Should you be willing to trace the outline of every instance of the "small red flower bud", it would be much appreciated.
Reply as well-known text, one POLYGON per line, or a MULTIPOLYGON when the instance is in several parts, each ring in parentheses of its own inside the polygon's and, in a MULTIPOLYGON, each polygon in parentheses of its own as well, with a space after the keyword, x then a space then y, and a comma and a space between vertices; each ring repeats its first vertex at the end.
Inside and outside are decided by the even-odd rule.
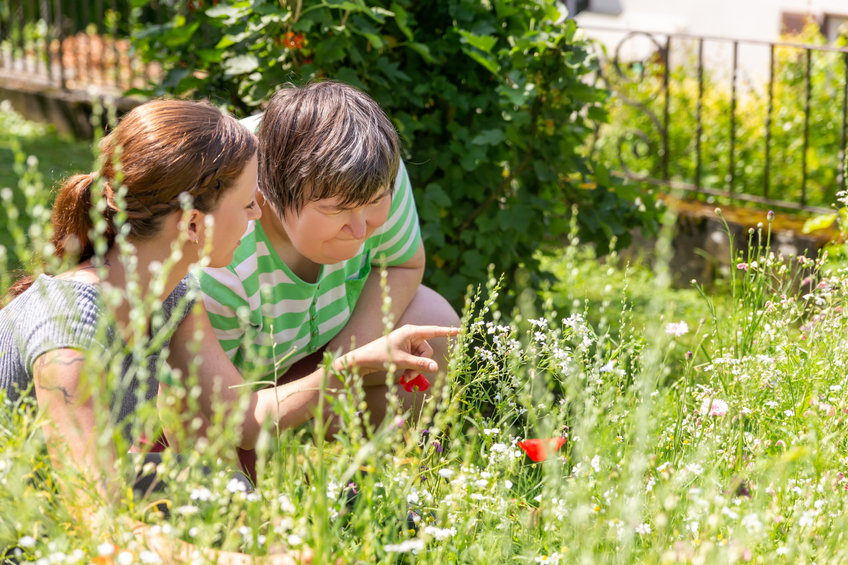
POLYGON ((419 373, 417 376, 411 379, 407 379, 405 375, 401 375, 399 382, 407 392, 411 392, 415 389, 422 391, 426 391, 429 387, 430 383, 423 374, 419 373))
POLYGON ((538 462, 546 460, 566 442, 566 438, 561 437, 546 439, 527 439, 523 441, 519 441, 517 444, 530 458, 533 462, 538 462))

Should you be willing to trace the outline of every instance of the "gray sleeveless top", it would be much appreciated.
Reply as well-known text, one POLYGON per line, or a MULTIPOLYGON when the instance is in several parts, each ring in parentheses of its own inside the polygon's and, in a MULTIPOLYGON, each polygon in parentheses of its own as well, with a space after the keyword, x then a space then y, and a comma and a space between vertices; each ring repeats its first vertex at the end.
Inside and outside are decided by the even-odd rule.
POLYGON ((151 340, 144 348, 145 362, 137 362, 108 320, 98 287, 82 282, 42 275, 37 277, 32 286, 0 311, 0 387, 8 400, 14 402, 24 393, 32 394, 33 364, 39 356, 52 350, 67 348, 80 350, 88 355, 95 355, 99 365, 102 357, 103 374, 93 376, 102 379, 118 379, 110 383, 113 421, 120 422, 134 412, 139 402, 155 398, 158 388, 157 374, 162 370, 163 361, 159 354, 166 351, 175 328, 185 317, 196 299, 198 283, 192 275, 187 275, 163 303, 161 312, 151 313, 151 340), (110 372, 107 367, 120 367, 120 371, 110 372))

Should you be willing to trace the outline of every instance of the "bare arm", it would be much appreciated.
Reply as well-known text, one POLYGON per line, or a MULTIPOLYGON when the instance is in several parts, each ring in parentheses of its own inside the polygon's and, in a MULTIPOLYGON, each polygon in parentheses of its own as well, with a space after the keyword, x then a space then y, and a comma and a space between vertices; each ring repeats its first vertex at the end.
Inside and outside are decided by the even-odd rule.
MULTIPOLYGON (((381 286, 379 269, 374 269, 367 279, 350 319, 343 329, 328 344, 328 351, 350 351, 352 347, 362 345, 382 336, 384 332, 382 317, 383 290, 381 286)), ((386 282, 391 300, 390 312, 393 320, 397 322, 415 295, 422 281, 426 260, 424 247, 422 242, 413 256, 401 265, 386 267, 387 277, 386 282)))
MULTIPOLYGON (((82 352, 74 349, 57 349, 43 354, 36 359, 33 368, 35 393, 40 410, 47 416, 43 430, 53 465, 60 468, 68 464, 81 475, 92 478, 99 484, 103 484, 103 479, 109 476, 116 457, 114 445, 110 443, 107 450, 99 449, 97 443, 96 401, 91 396, 91 386, 85 386, 83 375, 85 357, 82 352)), ((71 496, 77 493, 64 493, 71 496)))
MULTIPOLYGON (((110 442, 106 451, 98 443, 98 433, 103 430, 98 428, 96 414, 98 402, 88 391, 92 389, 83 375, 86 359, 82 352, 72 349, 59 349, 45 353, 36 359, 33 369, 36 396, 41 412, 46 416, 43 430, 53 465, 59 468, 71 469, 94 480, 99 488, 105 485, 104 478, 114 476, 112 469, 116 456, 114 445, 110 442)), ((189 562, 201 557, 207 562, 231 565, 256 563, 293 564, 311 561, 311 552, 274 555, 258 558, 247 554, 202 548, 175 538, 153 532, 148 525, 137 521, 131 521, 129 525, 135 534, 135 542, 153 551, 166 563, 189 562)), ((69 507, 77 513, 77 523, 86 525, 90 531, 101 531, 105 536, 114 524, 100 524, 94 520, 99 514, 93 510, 99 503, 97 494, 77 487, 71 492, 68 485, 60 481, 65 496, 74 501, 69 507)), ((117 492, 120 485, 115 484, 108 491, 117 492)))
MULTIPOLYGON (((239 410, 241 390, 244 381, 218 343, 204 309, 197 305, 176 331, 172 339, 169 363, 187 376, 191 364, 195 362, 200 388, 199 405, 203 416, 208 420, 215 409, 227 410, 227 417, 241 423, 239 448, 250 449, 254 447, 262 427, 267 422, 275 422, 284 427, 294 427, 307 421, 314 415, 326 378, 328 392, 338 389, 340 384, 334 376, 326 376, 321 368, 294 382, 250 393, 247 411, 243 414, 231 413, 239 410), (194 354, 191 345, 196 334, 200 339, 200 351, 194 354)), ((362 375, 367 375, 386 368, 387 363, 392 362, 401 370, 436 371, 438 364, 427 356, 432 354, 427 338, 457 335, 459 328, 405 326, 384 337, 373 341, 335 360, 334 368, 338 371, 355 366, 362 375)))

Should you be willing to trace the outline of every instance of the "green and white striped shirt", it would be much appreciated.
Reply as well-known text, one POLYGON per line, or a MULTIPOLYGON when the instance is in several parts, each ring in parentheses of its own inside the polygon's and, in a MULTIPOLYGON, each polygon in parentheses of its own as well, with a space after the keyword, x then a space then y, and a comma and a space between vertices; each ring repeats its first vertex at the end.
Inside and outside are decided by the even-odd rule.
POLYGON ((246 380, 271 380, 283 374, 293 363, 327 344, 347 323, 373 265, 399 265, 409 260, 417 250, 421 238, 417 212, 406 168, 401 161, 392 195, 391 211, 385 224, 376 230, 353 258, 336 264, 323 265, 316 283, 305 282, 292 272, 273 249, 261 225, 261 219, 250 223, 231 264, 225 268, 205 268, 200 277, 201 288, 210 320, 222 347, 246 380))

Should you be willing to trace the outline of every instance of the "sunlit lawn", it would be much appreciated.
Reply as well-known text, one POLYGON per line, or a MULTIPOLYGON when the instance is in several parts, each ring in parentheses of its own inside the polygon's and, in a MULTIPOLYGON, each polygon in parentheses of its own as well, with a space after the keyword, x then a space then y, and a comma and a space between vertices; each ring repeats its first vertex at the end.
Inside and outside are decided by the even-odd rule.
MULTIPOLYGON (((803 262, 762 253, 734 272, 733 295, 701 296, 697 289, 671 290, 665 265, 629 266, 612 258, 602 262, 576 243, 544 263, 556 282, 540 292, 532 318, 499 311, 495 282, 482 286, 464 311, 466 329, 450 361, 445 387, 421 415, 392 414, 381 429, 364 431, 355 379, 335 408, 346 423, 334 441, 324 442, 320 428, 268 433, 263 443, 262 474, 256 493, 241 491, 225 464, 232 454, 222 447, 233 440, 232 422, 219 422, 207 442, 195 444, 215 471, 210 477, 171 464, 170 516, 159 516, 150 501, 126 499, 105 513, 145 518, 167 534, 206 545, 263 554, 288 548, 313 547, 316 562, 403 563, 618 563, 845 562, 848 558, 844 535, 848 521, 848 403, 846 399, 848 271, 831 261, 803 262)), ((54 495, 48 485, 61 474, 48 469, 34 415, 24 410, 0 418, 0 545, 23 561, 50 563, 154 562, 154 557, 129 541, 105 545, 105 536, 84 531, 73 521, 73 501, 54 495)))

